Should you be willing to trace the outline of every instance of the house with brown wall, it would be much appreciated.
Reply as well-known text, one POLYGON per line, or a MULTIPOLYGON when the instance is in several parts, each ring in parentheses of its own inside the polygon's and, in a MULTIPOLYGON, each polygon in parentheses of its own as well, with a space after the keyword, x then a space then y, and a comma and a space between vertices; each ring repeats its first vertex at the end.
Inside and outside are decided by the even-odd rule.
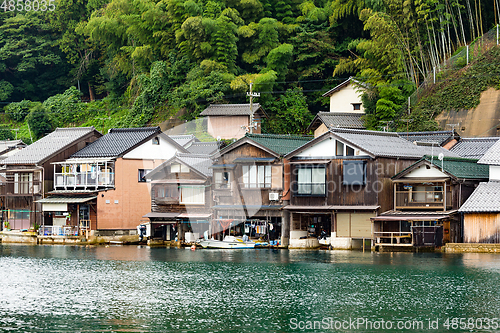
MULTIPOLYGON (((67 159, 53 164, 54 191, 50 192, 51 196, 45 199, 44 205, 67 202, 67 212, 72 218, 71 224, 97 235, 135 234, 137 225, 144 221, 143 216, 150 211, 151 202, 150 195, 150 183, 146 180, 145 175, 166 160, 170 159, 178 151, 187 152, 184 148, 161 132, 160 127, 149 127, 147 128, 130 128, 110 129, 108 133, 90 145, 76 152, 67 159)), ((46 214, 51 213, 46 209, 46 214)))
POLYGON ((236 234, 245 234, 255 237, 269 237, 271 241, 276 241, 283 246, 287 246, 289 231, 288 212, 282 209, 286 201, 285 164, 283 160, 284 155, 309 141, 313 137, 266 134, 246 134, 243 138, 221 150, 219 154, 214 157, 213 172, 213 195, 214 199, 213 212, 213 222, 211 228, 212 235, 231 232, 231 227, 236 234))
POLYGON ((6 179, 1 194, 4 227, 6 223, 10 229, 20 230, 43 224, 43 210, 42 204, 36 201, 43 199, 46 193, 53 190, 54 177, 52 163, 65 160, 74 153, 98 139, 103 135, 92 127, 81 127, 79 128, 59 128, 30 145, 1 161, 2 167, 1 172, 5 174, 6 179))
POLYGON ((290 214, 290 247, 310 248, 319 246, 318 237, 322 234, 330 235, 330 245, 335 248, 348 249, 362 245, 363 238, 368 241, 372 239, 372 227, 371 218, 392 208, 394 196, 391 178, 431 151, 451 156, 456 156, 441 147, 418 146, 400 138, 397 133, 344 129, 331 129, 331 130, 289 153, 284 157, 290 165, 290 204, 284 207, 290 214))

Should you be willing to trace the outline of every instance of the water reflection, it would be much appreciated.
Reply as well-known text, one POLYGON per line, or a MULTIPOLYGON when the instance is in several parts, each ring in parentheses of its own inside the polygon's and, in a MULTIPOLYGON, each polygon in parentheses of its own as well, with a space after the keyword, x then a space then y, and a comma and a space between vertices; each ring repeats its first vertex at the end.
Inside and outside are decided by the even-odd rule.
POLYGON ((291 332, 290 319, 315 320, 325 318, 344 319, 359 317, 388 320, 442 318, 446 316, 491 317, 500 313, 500 271, 500 257, 489 254, 372 253, 342 251, 258 250, 201 250, 153 248, 130 246, 90 247, 1 245, 0 250, 0 277, 3 287, 0 302, 0 330, 43 331, 142 331, 257 332, 291 332))

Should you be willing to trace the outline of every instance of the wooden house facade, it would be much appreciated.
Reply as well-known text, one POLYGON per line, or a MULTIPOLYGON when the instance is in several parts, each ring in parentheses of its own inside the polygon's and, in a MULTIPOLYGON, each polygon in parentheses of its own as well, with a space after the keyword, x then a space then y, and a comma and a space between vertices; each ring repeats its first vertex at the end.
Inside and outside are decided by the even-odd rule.
MULTIPOLYGON (((392 133, 344 129, 333 129, 285 156, 290 165, 290 205, 283 207, 291 213, 290 247, 306 248, 319 246, 318 237, 325 236, 330 247, 347 249, 362 245, 363 239, 368 240, 372 239, 372 227, 371 218, 386 210, 392 209, 394 197, 391 179, 394 175, 408 167, 428 152, 428 148, 414 145, 392 133)), ((443 153, 450 154, 446 150, 439 148, 443 153)))

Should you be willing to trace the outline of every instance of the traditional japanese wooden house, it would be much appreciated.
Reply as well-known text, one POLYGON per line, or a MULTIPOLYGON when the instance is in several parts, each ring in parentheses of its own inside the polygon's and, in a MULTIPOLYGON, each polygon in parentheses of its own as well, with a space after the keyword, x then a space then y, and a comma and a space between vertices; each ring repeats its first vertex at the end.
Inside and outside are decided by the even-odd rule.
POLYGON ((147 234, 151 238, 166 241, 171 241, 176 239, 180 241, 192 242, 204 236, 205 232, 208 232, 211 218, 212 193, 211 184, 212 168, 211 170, 212 161, 209 154, 177 153, 174 157, 158 166, 146 175, 146 179, 151 181, 151 212, 145 215, 144 218, 149 218, 150 222, 144 224, 147 229, 147 234))
POLYGON ((285 173, 286 167, 283 159, 284 155, 309 141, 313 137, 265 134, 246 134, 243 138, 221 150, 219 154, 214 157, 213 174, 213 196, 214 200, 212 234, 218 233, 234 227, 236 233, 245 234, 256 237, 269 237, 271 241, 275 241, 287 247, 289 233, 288 212, 283 210, 284 200, 287 190, 285 183, 285 173))
POLYGON ((381 249, 385 248, 418 247, 426 246, 437 247, 449 242, 457 243, 462 241, 462 228, 460 216, 457 211, 471 194, 480 182, 488 179, 488 166, 477 164, 477 159, 426 156, 393 177, 394 204, 392 209, 372 218, 373 224, 373 239, 375 247, 381 249))
POLYGON ((459 210, 463 217, 463 243, 500 243, 500 141, 497 141, 484 155, 478 162, 480 164, 489 169, 489 181, 480 183, 468 199, 459 210))
POLYGON ((372 236, 372 224, 370 218, 377 216, 381 212, 392 209, 394 197, 391 177, 408 167, 423 156, 432 152, 455 156, 454 154, 440 147, 419 146, 400 138, 397 133, 393 133, 346 129, 330 129, 329 131, 284 156, 290 165, 290 190, 287 196, 291 203, 284 207, 291 215, 290 247, 306 248, 319 246, 318 237, 326 234, 330 236, 330 245, 334 248, 348 249, 362 245, 363 239, 370 240, 372 236))
POLYGON ((81 127, 79 128, 58 128, 51 133, 0 162, 3 166, 1 172, 5 174, 5 182, 1 189, 2 207, 4 227, 16 230, 25 229, 43 224, 43 205, 35 203, 44 197, 46 193, 54 189, 54 175, 52 171, 52 163, 64 160, 72 154, 98 139, 103 135, 91 127, 81 127))

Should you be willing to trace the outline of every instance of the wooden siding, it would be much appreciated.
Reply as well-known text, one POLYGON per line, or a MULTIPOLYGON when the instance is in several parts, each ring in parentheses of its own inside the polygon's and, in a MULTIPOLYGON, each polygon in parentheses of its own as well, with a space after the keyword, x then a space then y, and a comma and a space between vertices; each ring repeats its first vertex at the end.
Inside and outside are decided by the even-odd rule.
POLYGON ((500 213, 466 213, 464 216, 464 243, 500 243, 500 213))

